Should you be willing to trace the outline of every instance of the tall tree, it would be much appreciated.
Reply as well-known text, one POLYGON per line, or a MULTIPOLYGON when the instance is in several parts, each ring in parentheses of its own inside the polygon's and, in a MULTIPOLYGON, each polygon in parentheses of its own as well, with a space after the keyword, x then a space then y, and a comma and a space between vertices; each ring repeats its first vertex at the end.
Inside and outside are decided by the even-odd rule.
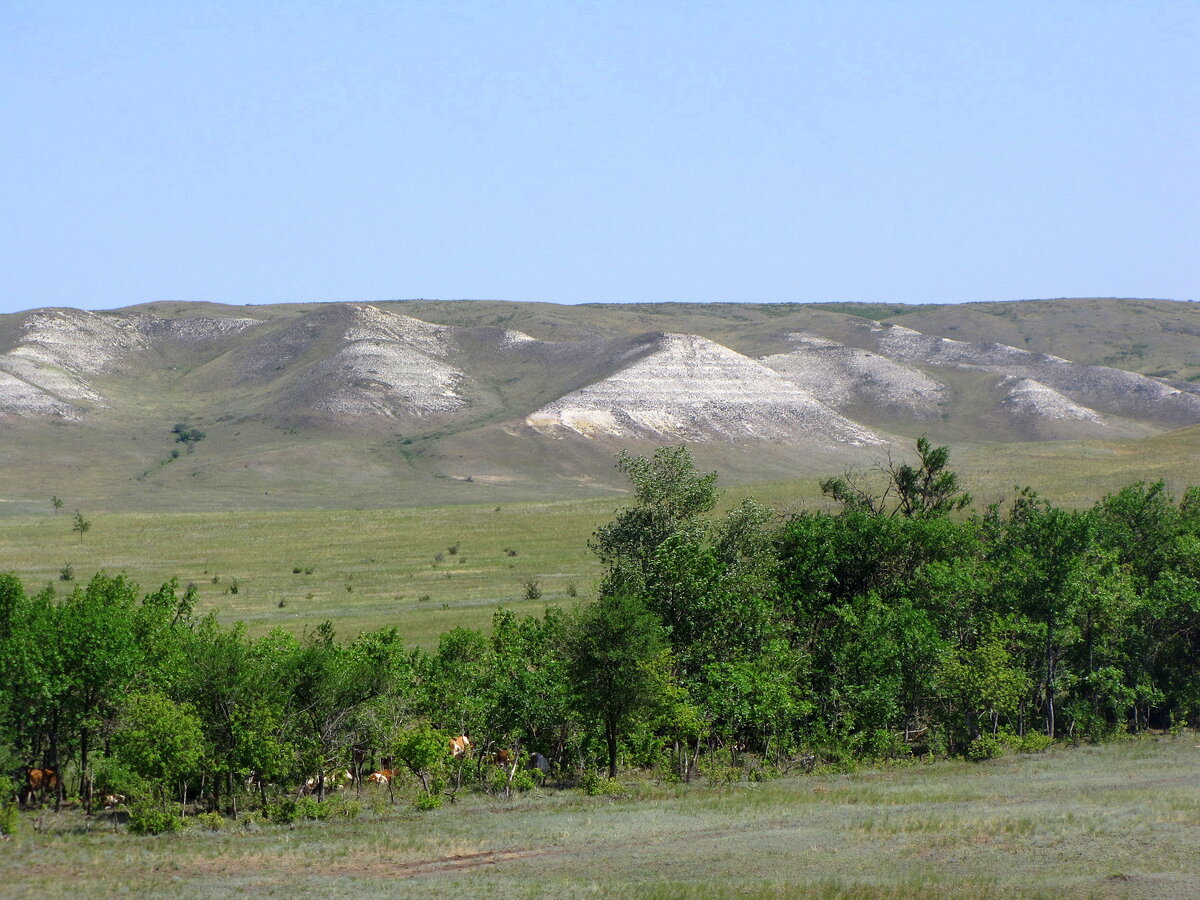
POLYGON ((627 594, 608 594, 582 610, 567 636, 567 666, 579 708, 584 717, 599 722, 607 750, 609 778, 616 776, 620 737, 638 720, 652 715, 667 695, 670 682, 669 652, 662 624, 639 598, 627 594))

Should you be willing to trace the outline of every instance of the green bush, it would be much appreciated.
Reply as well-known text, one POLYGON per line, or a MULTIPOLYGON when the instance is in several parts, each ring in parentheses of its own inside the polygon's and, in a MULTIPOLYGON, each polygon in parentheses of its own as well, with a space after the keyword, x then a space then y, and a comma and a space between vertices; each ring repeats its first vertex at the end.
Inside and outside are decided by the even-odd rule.
POLYGON ((0 835, 9 836, 17 834, 20 828, 20 819, 18 806, 15 801, 9 801, 0 808, 0 835))
POLYGON ((580 785, 588 796, 611 796, 623 793, 623 786, 615 779, 610 779, 593 772, 585 772, 580 781, 580 785))
POLYGON ((266 819, 275 824, 292 824, 300 817, 296 800, 288 798, 268 803, 263 812, 266 819))
POLYGON ((999 757, 1003 752, 1003 745, 999 738, 989 735, 981 735, 969 744, 966 755, 970 760, 978 762, 999 757))
POLYGON ((1029 732, 1021 739, 1018 747, 1018 751, 1024 753, 1033 753, 1042 752, 1054 743, 1053 739, 1039 732, 1029 732))
POLYGON ((348 819, 358 818, 362 811, 362 802, 355 800, 349 800, 341 799, 333 801, 327 801, 326 805, 331 815, 339 818, 348 819))
POLYGON ((129 810, 128 827, 130 833, 140 835, 151 835, 174 832, 183 828, 185 823, 176 813, 161 806, 150 803, 138 803, 131 806, 129 810))
POLYGON ((427 811, 437 809, 442 806, 442 796, 439 794, 420 794, 415 799, 413 805, 416 810, 427 811))
POLYGON ((204 828, 211 831, 220 831, 225 827, 226 821, 222 815, 218 812, 208 812, 195 815, 188 823, 191 827, 204 828))
POLYGON ((323 820, 329 818, 332 811, 329 805, 321 802, 313 797, 303 797, 296 801, 296 818, 323 820))

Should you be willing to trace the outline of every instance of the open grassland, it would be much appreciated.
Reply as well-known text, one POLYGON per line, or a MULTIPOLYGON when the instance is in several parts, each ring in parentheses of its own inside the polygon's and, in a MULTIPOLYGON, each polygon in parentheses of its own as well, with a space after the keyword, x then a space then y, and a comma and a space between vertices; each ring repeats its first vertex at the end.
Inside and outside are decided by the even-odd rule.
POLYGON ((379 510, 321 510, 233 513, 96 515, 82 542, 72 528, 71 515, 0 518, 0 571, 14 571, 32 591, 50 582, 62 594, 75 586, 60 579, 62 567, 70 564, 77 580, 86 580, 96 571, 123 572, 147 590, 173 577, 197 585, 200 611, 216 610, 223 622, 244 621, 253 634, 279 626, 298 632, 329 618, 343 635, 395 625, 409 642, 433 647, 440 633, 456 626, 486 628, 499 605, 524 613, 540 613, 548 604, 567 605, 593 591, 600 566, 586 544, 597 525, 610 518, 616 503, 607 500, 483 507, 465 506, 379 510), (537 582, 541 598, 528 598, 524 581, 537 582))
MULTIPOLYGON (((50 582, 62 594, 76 584, 59 578, 69 564, 78 583, 97 571, 124 572, 148 591, 172 577, 197 586, 200 611, 215 610, 223 622, 244 621, 254 635, 279 625, 296 632, 330 619, 344 636, 393 624, 414 645, 434 646, 441 632, 456 626, 486 627, 500 604, 522 613, 539 613, 549 604, 568 606, 592 594, 602 567, 587 546, 589 537, 629 496, 588 499, 389 508, 236 510, 195 512, 83 511, 92 526, 80 542, 67 507, 54 516, 46 499, 43 512, 0 515, 0 572, 14 572, 33 591, 50 582), (525 584, 536 581, 542 597, 528 598, 525 584)), ((955 448, 951 464, 976 499, 976 508, 1012 495, 1014 485, 1031 485, 1053 502, 1070 507, 1086 506, 1133 481, 1165 479, 1175 495, 1200 480, 1200 454, 1193 452, 1200 433, 1192 427, 1140 442, 971 445, 955 448)), ((767 484, 726 486, 721 506, 727 507, 750 495, 781 513, 827 506, 813 477, 767 484)))
POLYGON ((384 790, 367 796, 355 818, 282 826, 228 822, 217 832, 199 828, 149 839, 124 834, 120 814, 105 813, 87 821, 80 812, 26 814, 22 832, 0 847, 0 882, 6 897, 136 896, 141 897, 552 897, 706 898, 710 897, 989 898, 1012 897, 1164 898, 1200 896, 1200 751, 1195 733, 1004 758, 981 764, 942 762, 830 776, 791 776, 754 784, 676 785, 644 779, 627 782, 621 796, 587 797, 578 789, 538 791, 509 801, 479 795, 425 814, 387 801, 384 790))

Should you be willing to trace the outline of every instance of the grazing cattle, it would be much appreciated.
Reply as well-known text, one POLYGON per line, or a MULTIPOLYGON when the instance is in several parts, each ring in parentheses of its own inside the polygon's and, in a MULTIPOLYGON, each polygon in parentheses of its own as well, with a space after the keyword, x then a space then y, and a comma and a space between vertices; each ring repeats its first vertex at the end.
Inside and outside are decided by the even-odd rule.
POLYGON ((449 743, 450 751, 453 757, 457 759, 467 756, 470 752, 472 746, 468 737, 464 734, 450 739, 449 743))
POLYGON ((104 796, 103 801, 104 809, 107 810, 112 809, 126 802, 126 796, 119 794, 108 794, 104 796))
POLYGON ((493 762, 498 765, 502 766, 506 766, 510 765, 515 757, 514 751, 504 748, 496 751, 493 757, 493 762))
POLYGON ((384 769, 374 772, 365 779, 367 782, 379 785, 387 785, 390 781, 394 780, 394 770, 390 769, 384 769))
POLYGON ((48 791, 58 790, 59 782, 58 771, 50 766, 41 768, 26 768, 25 786, 22 793, 27 801, 34 796, 41 797, 48 791))
POLYGON ((534 752, 530 757, 526 765, 527 769, 539 772, 543 775, 548 775, 550 770, 550 764, 547 758, 538 752, 534 752))

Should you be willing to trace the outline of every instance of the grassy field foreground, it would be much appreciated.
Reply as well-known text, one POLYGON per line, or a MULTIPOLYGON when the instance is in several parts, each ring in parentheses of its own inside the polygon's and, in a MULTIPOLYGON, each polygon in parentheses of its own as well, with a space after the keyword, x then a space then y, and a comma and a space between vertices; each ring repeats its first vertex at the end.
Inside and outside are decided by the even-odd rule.
POLYGON ((1200 888, 1200 751, 1195 733, 1004 758, 981 764, 953 761, 832 776, 792 776, 755 784, 689 785, 629 782, 620 797, 587 797, 578 790, 545 790, 510 801, 476 796, 429 813, 387 804, 385 791, 365 800, 358 818, 280 826, 241 821, 216 832, 198 828, 153 838, 126 835, 111 812, 86 821, 80 812, 42 814, 40 834, 33 831, 36 814, 27 814, 22 834, 0 845, 0 893, 7 897, 131 896, 144 897, 582 897, 686 898, 807 896, 872 898, 1095 897, 1197 897, 1200 888))

